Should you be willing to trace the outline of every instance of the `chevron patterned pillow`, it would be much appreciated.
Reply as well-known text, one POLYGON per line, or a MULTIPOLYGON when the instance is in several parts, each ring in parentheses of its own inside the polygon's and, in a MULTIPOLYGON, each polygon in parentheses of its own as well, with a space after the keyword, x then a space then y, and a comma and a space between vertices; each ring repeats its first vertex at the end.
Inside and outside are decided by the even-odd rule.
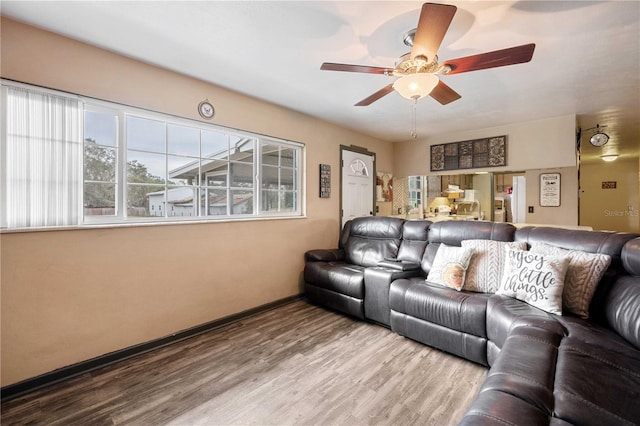
POLYGON ((568 311, 577 315, 586 320, 589 315, 589 307, 597 286, 611 262, 610 255, 592 253, 576 250, 569 250, 553 246, 543 243, 534 243, 531 248, 531 252, 538 253, 543 255, 560 256, 565 256, 569 258, 569 264, 565 281, 565 285, 563 293, 563 308, 568 311))
POLYGON ((464 290, 486 293, 494 293, 498 290, 503 274, 505 262, 505 247, 515 250, 526 250, 527 247, 525 242, 505 242, 489 240, 464 240, 460 243, 462 247, 473 249, 475 254, 471 260, 467 273, 464 286, 464 290))

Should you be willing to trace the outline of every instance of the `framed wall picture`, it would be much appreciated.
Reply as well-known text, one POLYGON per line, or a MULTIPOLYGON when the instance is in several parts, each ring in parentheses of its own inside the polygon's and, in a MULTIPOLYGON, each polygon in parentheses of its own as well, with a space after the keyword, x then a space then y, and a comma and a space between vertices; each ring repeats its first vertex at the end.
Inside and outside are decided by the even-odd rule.
POLYGON ((561 198, 561 180, 560 173, 542 173, 540 176, 540 207, 559 207, 561 198))
POLYGON ((327 164, 319 164, 319 198, 330 198, 331 188, 331 166, 327 164))

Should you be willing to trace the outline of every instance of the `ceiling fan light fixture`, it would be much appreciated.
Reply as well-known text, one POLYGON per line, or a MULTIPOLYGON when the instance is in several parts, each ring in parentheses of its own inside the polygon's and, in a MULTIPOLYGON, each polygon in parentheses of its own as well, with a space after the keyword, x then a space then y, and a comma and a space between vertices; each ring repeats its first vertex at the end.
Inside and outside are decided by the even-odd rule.
POLYGON ((439 82, 439 79, 436 75, 428 73, 417 73, 415 74, 409 74, 401 77, 393 83, 393 88, 403 97, 410 100, 417 100, 429 95, 439 82))
POLYGON ((612 155, 603 155, 602 154, 601 159, 606 162, 610 162, 615 161, 618 157, 619 156, 614 154, 612 155))

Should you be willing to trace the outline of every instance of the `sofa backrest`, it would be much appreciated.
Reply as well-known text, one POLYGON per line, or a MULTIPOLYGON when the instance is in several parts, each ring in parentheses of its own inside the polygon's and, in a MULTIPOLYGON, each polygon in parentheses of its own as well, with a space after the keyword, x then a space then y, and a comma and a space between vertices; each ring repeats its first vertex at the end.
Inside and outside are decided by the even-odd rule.
POLYGON ((524 227, 516 230, 515 241, 526 241, 528 248, 537 243, 542 243, 570 250, 578 250, 592 253, 605 254, 611 256, 611 264, 598 284, 591 300, 589 311, 589 320, 614 327, 607 319, 611 309, 616 310, 617 306, 607 306, 614 301, 608 297, 613 285, 620 277, 628 274, 623 265, 622 258, 623 247, 630 241, 639 236, 638 234, 604 231, 577 230, 549 227, 524 227))
POLYGON ((445 244, 451 246, 460 246, 463 240, 477 239, 512 242, 513 241, 516 228, 511 223, 503 223, 479 221, 443 221, 434 223, 429 227, 428 236, 428 244, 422 259, 422 268, 425 273, 429 272, 440 244, 445 244))
POLYGON ((623 265, 627 273, 631 275, 640 277, 640 237, 628 241, 623 247, 621 255, 623 265))
POLYGON ((344 243, 345 260, 349 263, 366 267, 375 266, 381 261, 388 258, 397 258, 398 252, 401 244, 404 219, 390 217, 374 216, 355 218, 349 222, 348 237, 344 243))
POLYGON ((603 231, 577 230, 549 227, 524 227, 516 230, 515 241, 522 241, 526 242, 529 248, 536 243, 543 243, 570 250, 579 250, 591 253, 608 254, 612 259, 610 269, 617 270, 621 270, 622 266, 621 255, 623 246, 629 241, 639 236, 638 234, 603 231))
POLYGON ((402 228, 402 241, 400 245, 397 257, 398 260, 416 263, 420 263, 427 245, 428 243, 428 232, 432 222, 427 220, 413 220, 409 221, 405 221, 402 228))
POLYGON ((636 238, 629 241, 623 246, 621 256, 623 266, 628 275, 623 275, 617 278, 611 285, 604 302, 604 314, 608 326, 614 330, 637 348, 640 349, 640 238, 636 238))

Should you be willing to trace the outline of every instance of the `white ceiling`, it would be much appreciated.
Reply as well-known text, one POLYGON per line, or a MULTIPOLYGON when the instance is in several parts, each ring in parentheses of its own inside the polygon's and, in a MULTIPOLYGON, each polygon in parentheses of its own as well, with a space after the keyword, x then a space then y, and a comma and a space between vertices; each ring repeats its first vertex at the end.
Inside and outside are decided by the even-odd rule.
MULTIPOLYGON (((2 0, 2 14, 86 42, 320 118, 389 141, 409 141, 411 103, 394 92, 365 108, 352 105, 392 82, 394 77, 319 70, 323 61, 393 67, 397 58, 410 50, 402 42, 402 34, 416 26, 422 2, 380 1, 264 1, 190 2, 168 1, 125 2, 61 1, 30 2, 2 0)), ((604 125, 612 140, 603 148, 594 149, 583 136, 583 158, 591 159, 609 151, 637 158, 640 145, 640 1, 448 1, 459 7, 438 54, 441 61, 529 43, 537 44, 531 63, 441 77, 463 97, 445 107, 428 97, 417 102, 418 138, 459 131, 480 129, 576 113, 582 129, 604 125)))

